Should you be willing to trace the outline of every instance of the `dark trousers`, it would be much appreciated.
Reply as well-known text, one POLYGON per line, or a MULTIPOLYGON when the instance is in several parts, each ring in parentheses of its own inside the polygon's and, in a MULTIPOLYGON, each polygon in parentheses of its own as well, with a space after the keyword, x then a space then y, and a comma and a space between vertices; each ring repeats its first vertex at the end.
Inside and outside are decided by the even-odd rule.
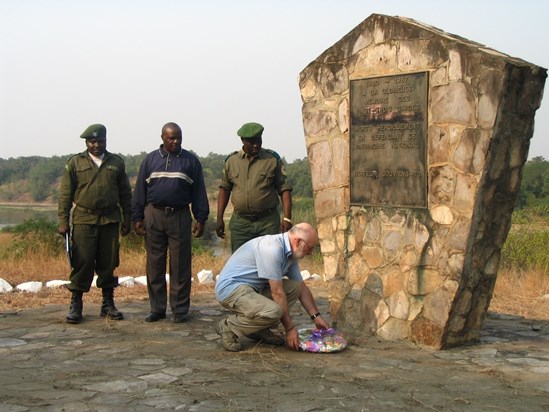
POLYGON ((147 285, 151 311, 157 313, 165 313, 167 306, 166 268, 169 249, 169 302, 173 314, 184 314, 188 313, 190 305, 191 279, 191 233, 192 218, 188 208, 171 212, 161 211, 149 205, 145 209, 144 223, 146 232, 145 237, 147 256, 147 285))
POLYGON ((75 224, 72 231, 72 268, 68 290, 74 291, 89 292, 95 272, 98 276, 97 283, 97 288, 113 288, 118 286, 118 278, 113 275, 115 269, 119 264, 119 223, 111 223, 113 224, 101 225, 75 224))
POLYGON ((272 213, 256 218, 252 219, 241 216, 236 213, 233 213, 230 220, 229 225, 231 240, 231 249, 233 253, 243 244, 250 240, 263 235, 271 235, 280 233, 280 216, 278 211, 274 210, 272 213))

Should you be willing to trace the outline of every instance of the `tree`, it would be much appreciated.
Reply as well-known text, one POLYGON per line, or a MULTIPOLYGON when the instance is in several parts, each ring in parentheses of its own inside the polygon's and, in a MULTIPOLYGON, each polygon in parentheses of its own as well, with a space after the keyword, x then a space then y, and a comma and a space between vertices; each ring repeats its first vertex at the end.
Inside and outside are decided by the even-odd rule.
POLYGON ((289 180, 293 187, 292 197, 307 197, 312 198, 313 192, 312 187, 310 167, 307 157, 301 159, 297 159, 292 163, 288 164, 286 168, 289 180))
POLYGON ((524 166, 517 207, 522 208, 529 206, 534 206, 537 204, 546 203, 549 196, 549 161, 546 161, 543 157, 539 156, 527 161, 524 166))

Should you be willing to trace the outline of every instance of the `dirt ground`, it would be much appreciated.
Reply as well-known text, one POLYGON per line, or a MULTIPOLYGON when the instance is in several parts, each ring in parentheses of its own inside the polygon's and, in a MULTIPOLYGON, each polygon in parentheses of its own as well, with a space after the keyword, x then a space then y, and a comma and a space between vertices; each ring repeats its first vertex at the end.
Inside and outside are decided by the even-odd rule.
MULTIPOLYGON (((78 325, 65 324, 66 305, 50 305, 40 308, 3 312, 0 316, 0 411, 144 411, 162 410, 207 411, 549 411, 549 323, 544 321, 536 323, 517 317, 492 314, 486 322, 482 342, 477 345, 445 351, 436 351, 415 346, 407 342, 392 342, 373 337, 352 343, 341 353, 321 354, 298 352, 245 340, 243 352, 229 353, 220 348, 213 324, 225 315, 210 291, 193 295, 190 322, 176 325, 168 319, 152 324, 143 321, 149 309, 147 301, 125 302, 117 306, 126 314, 123 321, 106 321, 98 316, 100 307, 94 303, 84 305, 85 321, 78 325)), ((311 322, 299 306, 292 311, 295 322, 302 327, 311 327, 311 322)), ((327 291, 322 288, 312 288, 324 314, 327 310, 327 291)))

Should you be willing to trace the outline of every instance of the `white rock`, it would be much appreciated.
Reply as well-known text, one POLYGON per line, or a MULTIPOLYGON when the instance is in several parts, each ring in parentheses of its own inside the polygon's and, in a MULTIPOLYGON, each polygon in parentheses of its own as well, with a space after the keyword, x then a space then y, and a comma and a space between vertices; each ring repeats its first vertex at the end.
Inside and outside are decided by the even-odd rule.
POLYGON ((64 280, 50 280, 52 281, 47 281, 45 285, 47 289, 48 288, 57 288, 65 285, 70 283, 70 281, 64 280))
POLYGON ((213 283, 213 272, 210 270, 206 270, 204 269, 197 273, 197 277, 200 283, 203 284, 213 283))
POLYGON ((311 278, 310 279, 314 281, 318 281, 321 280, 321 276, 315 273, 316 274, 311 275, 311 278))
POLYGON ((14 289, 13 288, 8 282, 1 278, 0 279, 0 293, 5 293, 10 292, 14 289))
POLYGON ((7 282, 4 279, 0 278, 0 293, 5 293, 10 292, 13 290, 13 286, 12 286, 7 282))
POLYGON ((143 275, 134 278, 134 282, 137 284, 145 286, 147 285, 147 279, 145 275, 143 275))
POLYGON ((301 270, 301 275, 304 281, 305 280, 306 280, 310 278, 311 276, 310 272, 307 270, 303 270, 302 272, 301 270))
POLYGON ((17 285, 16 288, 17 290, 27 292, 35 293, 39 292, 42 288, 42 282, 34 281, 29 281, 31 282, 27 282, 17 285))
POLYGON ((126 277, 121 277, 118 279, 119 285, 129 287, 133 287, 135 286, 135 282, 133 277, 129 276, 124 276, 126 277))

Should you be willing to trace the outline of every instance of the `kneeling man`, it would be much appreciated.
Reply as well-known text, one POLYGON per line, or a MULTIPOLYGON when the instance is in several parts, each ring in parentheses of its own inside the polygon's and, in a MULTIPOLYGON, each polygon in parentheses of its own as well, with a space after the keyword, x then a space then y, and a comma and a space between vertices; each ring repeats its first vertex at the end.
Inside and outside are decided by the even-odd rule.
POLYGON ((285 341, 290 349, 299 350, 298 334, 289 312, 289 308, 298 299, 314 321, 317 328, 326 329, 330 327, 319 312, 311 292, 302 279, 297 260, 311 254, 318 241, 318 236, 314 228, 309 223, 301 223, 294 226, 287 232, 274 235, 266 235, 250 240, 235 251, 222 270, 217 280, 215 290, 217 299, 223 307, 233 313, 216 325, 216 331, 221 337, 221 345, 228 351, 239 352, 241 348, 238 338, 243 336, 269 344, 282 345, 285 341), (278 324, 282 323, 286 332, 286 339, 272 332, 270 328, 278 324))

